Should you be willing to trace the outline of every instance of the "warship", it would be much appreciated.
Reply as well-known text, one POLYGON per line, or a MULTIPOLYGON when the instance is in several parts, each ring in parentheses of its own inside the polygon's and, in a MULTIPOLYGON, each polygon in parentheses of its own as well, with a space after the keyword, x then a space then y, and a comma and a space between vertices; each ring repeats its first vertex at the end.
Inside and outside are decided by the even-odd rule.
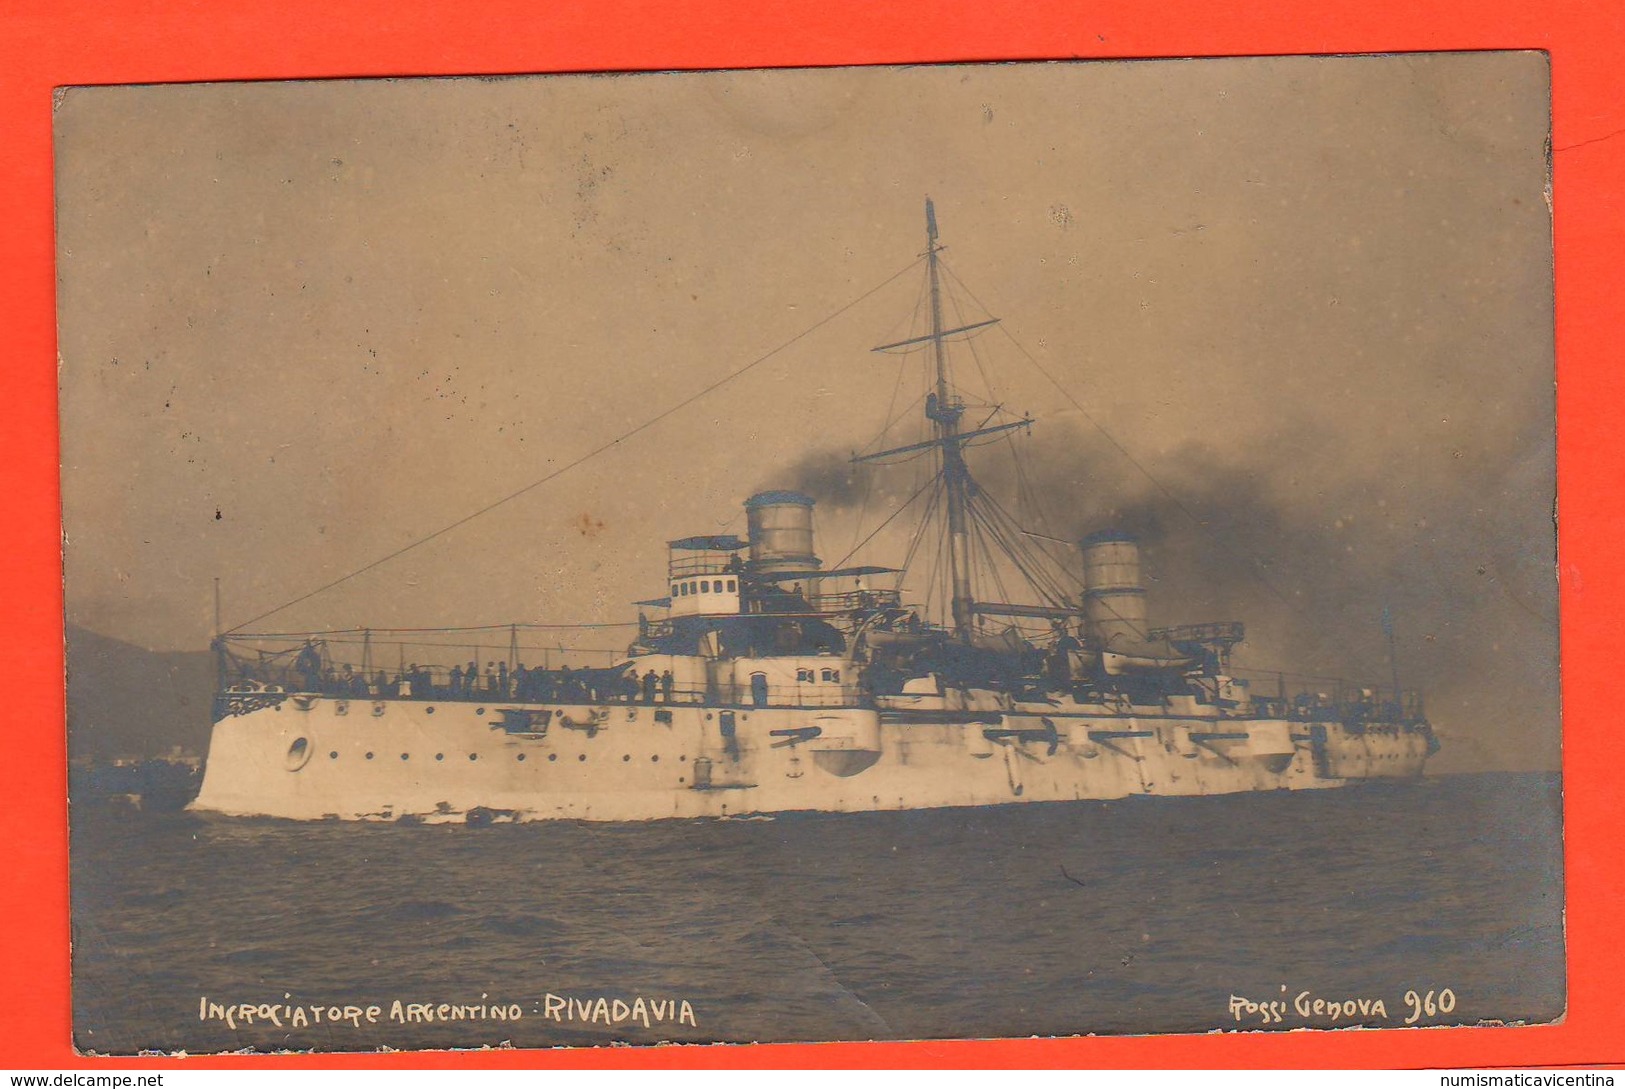
POLYGON ((479 823, 557 819, 604 821, 745 817, 798 811, 853 812, 1342 787, 1368 780, 1419 776, 1438 745, 1419 692, 1389 685, 1246 673, 1231 662, 1246 633, 1240 621, 1154 625, 1135 537, 1107 525, 1073 542, 1029 531, 972 477, 970 452, 1033 426, 996 406, 972 426, 949 359, 997 318, 949 322, 936 214, 928 199, 917 333, 874 350, 923 356, 921 439, 852 457, 860 465, 928 464, 925 483, 881 525, 913 511, 918 525, 896 566, 824 561, 816 547, 813 497, 796 490, 761 491, 744 504, 746 534, 671 538, 660 595, 639 602, 634 641, 593 664, 522 643, 529 633, 563 625, 514 624, 493 628, 234 633, 215 639, 220 679, 203 780, 193 810, 280 818, 479 823))

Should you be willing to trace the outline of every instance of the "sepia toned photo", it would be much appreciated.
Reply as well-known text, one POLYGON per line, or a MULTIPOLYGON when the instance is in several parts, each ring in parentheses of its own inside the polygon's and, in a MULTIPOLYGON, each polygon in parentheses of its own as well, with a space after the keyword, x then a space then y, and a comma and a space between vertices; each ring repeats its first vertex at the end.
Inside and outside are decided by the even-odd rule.
POLYGON ((302 1051, 1153 1034, 1556 1022, 1565 1013, 1547 57, 1536 52, 1477 53, 63 88, 55 109, 75 1039, 81 1053, 302 1051))

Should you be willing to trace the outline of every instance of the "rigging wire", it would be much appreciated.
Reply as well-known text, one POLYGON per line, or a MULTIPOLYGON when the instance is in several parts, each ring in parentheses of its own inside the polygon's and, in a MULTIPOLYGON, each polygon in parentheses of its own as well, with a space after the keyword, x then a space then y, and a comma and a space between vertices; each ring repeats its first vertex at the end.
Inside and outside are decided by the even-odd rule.
POLYGON ((923 393, 894 414, 888 414, 887 422, 874 439, 859 452, 867 451, 871 447, 878 447, 884 444, 886 434, 895 426, 905 418, 915 418, 910 415, 914 409, 925 401, 927 395, 923 393))
MULTIPOLYGON (((853 544, 848 553, 849 557, 859 547, 857 540, 862 531, 873 489, 874 474, 863 470, 863 493, 853 531, 853 544)), ((899 363, 887 411, 888 419, 895 406, 903 381, 905 364, 899 363)), ((885 429, 880 433, 883 439, 885 429)))
MULTIPOLYGON (((994 548, 990 546, 988 538, 990 534, 981 519, 973 514, 970 520, 973 541, 980 546, 984 559, 986 572, 999 596, 999 601, 1010 601, 1010 596, 994 558, 994 548)), ((974 503, 971 508, 974 512, 974 503)))
MULTIPOLYGON (((1031 545, 1020 522, 983 489, 974 490, 968 503, 970 550, 967 560, 980 560, 980 577, 990 582, 1003 599, 1010 600, 1001 565, 994 556, 1001 555, 1038 596, 1057 608, 1076 608, 1072 586, 1078 576, 1046 550, 1031 545)), ((843 566, 887 525, 909 508, 930 483, 938 484, 927 503, 920 524, 898 576, 899 589, 911 568, 942 495, 940 474, 934 474, 862 542, 857 543, 836 566, 843 566)), ((1048 529, 1049 520, 1015 447, 1013 435, 1007 432, 999 437, 963 444, 975 447, 1004 441, 1014 464, 1018 502, 1030 508, 1048 529)), ((943 562, 949 539, 945 526, 939 526, 938 548, 926 580, 926 610, 939 605, 946 616, 950 590, 943 562)), ((924 367, 919 374, 927 391, 894 416, 893 411, 904 374, 901 365, 880 433, 870 446, 880 445, 893 427, 929 393, 932 378, 924 367)), ((995 400, 996 390, 974 338, 965 338, 989 399, 990 414, 982 427, 1003 409, 995 400)), ((945 293, 955 321, 963 325, 967 320, 958 293, 951 289, 945 293)), ((887 463, 899 464, 941 454, 935 447, 907 457, 887 463)), ((1025 631, 1019 617, 1006 622, 1006 630, 1025 631)), ((870 490, 866 485, 864 507, 866 511, 870 490)), ((953 277, 960 288, 969 294, 962 281, 953 277)), ((862 514, 854 538, 862 531, 862 514)), ((1029 625, 1034 632, 1042 629, 1042 625, 1029 625)))
MULTIPOLYGON (((1119 621, 1127 625, 1130 630, 1143 641, 1150 641, 1149 626, 1142 626, 1139 622, 1121 614, 1105 598, 1096 598, 1095 602, 1096 608, 1103 608, 1119 621)), ((1063 590, 1050 604, 1072 609, 1077 607, 1063 590)), ((1012 522, 1011 524, 1018 534, 1020 528, 1012 522)), ((1010 516, 1001 509, 1001 512, 1007 520, 1010 516)), ((989 499, 996 506, 996 501, 989 499)))
POLYGON ((942 504, 942 495, 947 489, 940 473, 934 473, 925 480, 931 491, 925 510, 916 524, 915 531, 897 576, 897 587, 901 588, 917 559, 924 559, 921 549, 931 528, 937 528, 941 536, 938 541, 938 559, 926 570, 925 585, 925 596, 921 602, 921 616, 931 617, 931 603, 936 595, 936 562, 941 561, 941 542, 947 540, 946 518, 936 517, 936 512, 942 504))
POLYGON ((1065 568, 1047 554, 1031 545, 1020 525, 990 493, 982 492, 978 499, 990 508, 996 520, 1001 522, 1008 550, 1013 554, 1025 557, 1035 570, 1041 572, 1043 577, 1036 580, 1046 593, 1053 596, 1056 603, 1069 602, 1072 597, 1069 584, 1076 584, 1078 580, 1065 568), (1055 578, 1051 573, 1044 571, 1042 564, 1047 559, 1060 573, 1060 578, 1055 578))
POLYGON ((1071 601, 1064 589, 1039 568, 1024 541, 1009 533, 999 522, 999 516, 1009 517, 986 492, 979 494, 970 506, 976 521, 983 523, 1017 570, 1033 589, 1054 607, 1071 607, 1071 601))
POLYGON ((950 626, 953 621, 952 605, 953 599, 953 582, 951 528, 947 517, 939 519, 939 534, 938 549, 936 554, 933 580, 937 586, 938 600, 938 614, 944 627, 950 626))
POLYGON ((930 486, 932 490, 924 509, 920 521, 898 573, 897 588, 901 590, 901 585, 910 570, 925 534, 925 527, 931 525, 942 493, 941 478, 934 475, 922 487, 930 486))
POLYGON ((393 560, 474 520, 550 482, 645 431, 779 354, 866 300, 917 266, 923 258, 917 258, 852 300, 768 351, 619 435, 519 489, 441 528, 414 540, 382 557, 237 625, 222 634, 233 634, 250 625, 292 607, 393 560))
MULTIPOLYGON (((901 328, 906 334, 906 338, 913 338, 916 329, 921 327, 921 318, 928 296, 928 279, 922 276, 916 293, 914 307, 906 319, 901 319, 892 325, 890 331, 884 339, 892 340, 901 328)), ((915 263, 924 259, 923 253, 915 263)), ((895 354, 889 352, 883 354, 895 354)))
MULTIPOLYGON (((891 429, 926 399, 924 392, 901 410, 896 410, 897 400, 909 368, 907 359, 898 359, 896 376, 881 430, 864 450, 881 447, 891 429)), ((863 531, 864 521, 873 491, 875 473, 865 470, 863 495, 853 531, 853 543, 846 556, 836 567, 841 567, 879 532, 881 528, 902 512, 900 508, 860 543, 857 538, 863 531)), ((909 337, 921 326, 922 315, 928 295, 929 278, 921 276, 914 306, 906 327, 909 337)), ((903 506, 913 502, 924 488, 919 482, 919 474, 917 468, 912 483, 916 489, 903 506)), ((904 461, 895 461, 888 464, 902 464, 904 461)))
POLYGON ((1038 492, 1033 486, 1020 453, 1016 448, 1013 432, 1006 432, 1004 436, 1008 446, 1010 458, 1014 466, 1017 488, 1017 502, 1022 510, 1031 514, 1050 537, 1056 535, 1048 514, 1047 506, 1043 503, 1038 492))
POLYGON ((360 635, 369 633, 375 636, 403 634, 436 634, 497 632, 540 630, 588 630, 637 627, 637 622, 607 622, 562 624, 556 623, 511 622, 498 624, 421 627, 361 627, 282 632, 245 632, 232 635, 233 641, 270 640, 337 635, 360 635))
MULTIPOLYGON (((973 338, 968 341, 967 345, 978 372, 983 382, 989 403, 998 402, 998 394, 986 368, 973 338)), ((956 322, 961 325, 968 324, 960 304, 958 295, 953 291, 951 289, 943 293, 952 309, 956 322)), ((991 319, 992 314, 983 307, 983 313, 991 319)))
MULTIPOLYGON (((1208 526, 1176 495, 1131 454, 1080 402, 1001 322, 998 327, 1041 376, 1047 380, 1157 491, 1199 529, 1208 532, 1208 526)), ((1309 616, 1303 607, 1258 571, 1259 561, 1257 557, 1237 552, 1220 534, 1210 534, 1211 538, 1262 586, 1291 611, 1301 616, 1309 616)), ((939 258, 939 267, 979 306, 986 307, 957 274, 939 258)), ((1360 659, 1362 665, 1369 665, 1358 650, 1344 646, 1339 649, 1360 659)))
MULTIPOLYGON (((466 641, 435 642, 431 641, 375 640, 338 636, 326 636, 319 641, 324 645, 349 646, 370 646, 375 650, 384 647, 401 647, 422 650, 428 649, 457 651, 461 654, 476 650, 487 652, 506 650, 511 644, 506 643, 472 644, 466 641)), ((621 648, 547 646, 526 643, 516 645, 516 649, 552 653, 559 652, 585 654, 622 654, 621 648)), ((285 656, 296 652, 294 647, 281 651, 258 651, 258 653, 274 656, 285 656)))
POLYGON ((874 529, 870 534, 857 544, 839 561, 833 565, 832 570, 839 570, 845 567, 848 561, 859 551, 863 548, 889 524, 899 516, 935 481, 932 480, 923 485, 874 529))
MULTIPOLYGON (((1040 523, 1047 528, 1049 523, 1042 504, 1038 503, 1026 481, 1025 467, 1015 445, 1014 432, 1006 432, 992 441, 1002 441, 1007 445, 1016 476, 1018 500, 1035 514, 1040 523)), ((991 402, 999 402, 999 392, 995 386, 975 340, 970 340, 968 347, 991 402)), ((955 285, 969 295, 968 291, 950 269, 950 289, 946 294, 959 324, 967 324, 967 319, 961 305, 959 292, 952 289, 955 285)), ((1000 402, 981 426, 985 426, 1002 407, 1000 402)), ((977 300, 976 304, 985 316, 992 317, 991 312, 977 300)))

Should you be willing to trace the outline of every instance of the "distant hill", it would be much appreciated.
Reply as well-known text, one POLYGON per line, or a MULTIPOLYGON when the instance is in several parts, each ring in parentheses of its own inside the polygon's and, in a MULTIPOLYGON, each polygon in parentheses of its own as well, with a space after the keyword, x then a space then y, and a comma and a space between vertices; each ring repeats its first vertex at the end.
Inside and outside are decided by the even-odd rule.
POLYGON ((209 734, 215 669, 210 652, 156 652, 70 624, 67 630, 67 709, 69 756, 73 760, 166 755, 174 745, 193 755, 205 754, 209 734))

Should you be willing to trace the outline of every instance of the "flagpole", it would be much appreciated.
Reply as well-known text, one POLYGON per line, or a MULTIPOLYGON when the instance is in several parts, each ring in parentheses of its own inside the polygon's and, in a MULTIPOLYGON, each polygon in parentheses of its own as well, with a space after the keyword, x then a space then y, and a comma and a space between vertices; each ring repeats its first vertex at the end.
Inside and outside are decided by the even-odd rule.
POLYGON ((1380 622, 1387 639, 1392 681, 1395 695, 1395 703, 1397 715, 1402 717, 1404 713, 1402 691, 1400 687, 1392 610, 1385 604, 1380 622))

